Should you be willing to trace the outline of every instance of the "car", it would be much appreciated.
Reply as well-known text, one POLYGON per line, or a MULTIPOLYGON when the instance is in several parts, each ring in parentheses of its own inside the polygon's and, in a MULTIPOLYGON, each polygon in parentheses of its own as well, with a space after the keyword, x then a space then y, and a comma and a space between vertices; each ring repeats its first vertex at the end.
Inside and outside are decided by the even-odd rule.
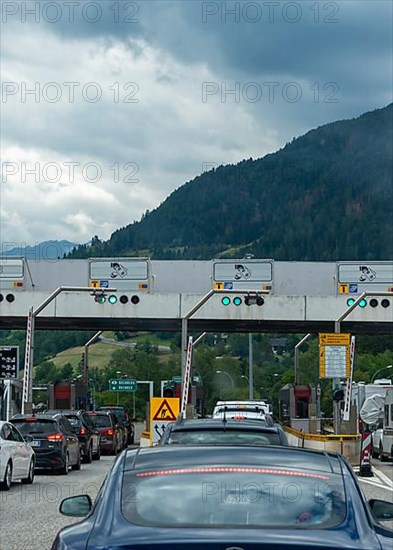
POLYGON ((264 413, 268 414, 272 414, 272 405, 268 403, 264 400, 251 400, 235 401, 218 401, 215 406, 213 412, 213 417, 217 414, 223 412, 223 407, 226 406, 231 409, 255 411, 255 407, 257 407, 264 413))
POLYGON ((130 418, 128 413, 124 407, 118 406, 101 406, 97 408, 97 411, 106 411, 113 412, 117 417, 126 431, 126 444, 123 446, 134 444, 134 433, 135 431, 134 426, 130 418))
POLYGON ((30 444, 34 438, 27 436, 23 437, 16 427, 10 423, 5 421, 0 421, 0 490, 10 490, 12 482, 20 481, 24 484, 32 484, 34 480, 35 453, 30 444))
POLYGON ((80 470, 81 466, 81 454, 79 441, 73 430, 71 425, 66 417, 60 413, 44 413, 35 415, 17 414, 9 421, 16 426, 23 436, 29 435, 33 438, 31 445, 35 452, 36 459, 35 464, 35 468, 52 469, 61 474, 67 475, 70 467, 74 470, 80 470))
POLYGON ((382 454, 383 456, 383 428, 377 428, 376 430, 372 432, 372 456, 375 458, 379 458, 382 454))
POLYGON ((271 417, 267 417, 267 421, 245 419, 224 421, 219 419, 192 419, 186 420, 180 414, 176 421, 168 424, 160 440, 159 445, 181 444, 184 445, 210 445, 208 444, 220 445, 289 445, 284 431, 281 426, 272 422, 271 417))
POLYGON ((116 460, 106 478, 93 505, 89 494, 77 495, 62 500, 59 511, 67 516, 85 518, 78 523, 64 528, 57 534, 51 550, 70 550, 76 548, 87 548, 91 550, 123 549, 212 550, 314 549, 391 550, 393 542, 393 532, 382 524, 382 520, 393 519, 393 503, 376 500, 366 502, 353 470, 340 454, 280 446, 181 446, 169 445, 162 447, 127 449, 116 460))
POLYGON ((118 419, 112 412, 99 411, 97 412, 89 412, 88 415, 94 426, 100 433, 100 446, 101 452, 117 455, 123 448, 123 441, 124 435, 118 419))
POLYGON ((224 419, 239 419, 246 418, 260 420, 264 420, 267 414, 269 414, 270 406, 264 402, 227 402, 219 401, 216 405, 213 411, 213 418, 224 419))
POLYGON ((47 411, 46 414, 53 414, 57 412, 62 414, 67 418, 71 425, 75 434, 78 438, 80 445, 81 453, 83 462, 90 463, 94 460, 100 460, 101 453, 100 442, 100 433, 95 427, 86 411, 82 410, 63 410, 59 411, 47 411))

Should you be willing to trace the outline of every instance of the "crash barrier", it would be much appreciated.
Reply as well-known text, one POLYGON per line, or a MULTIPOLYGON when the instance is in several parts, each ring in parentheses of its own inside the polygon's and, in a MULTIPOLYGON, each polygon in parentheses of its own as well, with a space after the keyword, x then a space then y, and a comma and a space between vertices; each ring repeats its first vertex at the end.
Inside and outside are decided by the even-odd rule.
POLYGON ((289 445, 302 448, 320 450, 330 452, 336 452, 341 454, 348 460, 351 465, 355 466, 359 466, 359 458, 361 446, 361 434, 349 434, 325 435, 305 433, 289 427, 284 427, 288 440, 289 445))
POLYGON ((151 443, 150 442, 150 432, 148 431, 144 431, 141 433, 140 440, 140 447, 150 447, 151 443))
POLYGON ((371 465, 370 460, 372 441, 372 433, 369 431, 364 431, 362 434, 361 448, 360 457, 360 463, 359 476, 368 477, 373 477, 373 474, 371 465))

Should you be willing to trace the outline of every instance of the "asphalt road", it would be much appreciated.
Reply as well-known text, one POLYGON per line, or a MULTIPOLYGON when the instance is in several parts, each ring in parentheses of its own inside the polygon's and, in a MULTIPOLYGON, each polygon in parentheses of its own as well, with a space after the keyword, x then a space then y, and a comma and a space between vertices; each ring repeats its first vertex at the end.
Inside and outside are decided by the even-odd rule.
POLYGON ((57 532, 62 527, 78 521, 78 518, 68 518, 58 513, 59 503, 64 498, 78 494, 89 493, 94 499, 114 459, 110 456, 102 456, 100 461, 94 461, 88 465, 83 463, 80 471, 70 471, 67 476, 49 474, 37 474, 33 485, 23 485, 19 483, 15 483, 8 492, 0 491, 0 550, 49 550, 57 532))
MULTIPOLYGON (((8 492, 0 492, 0 550, 49 550, 57 532, 60 528, 79 520, 62 516, 58 511, 59 504, 62 499, 73 495, 87 493, 94 499, 107 472, 114 461, 114 457, 103 456, 99 462, 94 461, 89 465, 83 464, 80 472, 70 471, 67 476, 37 474, 33 485, 27 486, 16 482, 8 492)), ((393 501, 393 463, 381 463, 376 459, 372 461, 374 468, 374 476, 370 478, 359 478, 362 489, 367 499, 374 498, 393 501)))

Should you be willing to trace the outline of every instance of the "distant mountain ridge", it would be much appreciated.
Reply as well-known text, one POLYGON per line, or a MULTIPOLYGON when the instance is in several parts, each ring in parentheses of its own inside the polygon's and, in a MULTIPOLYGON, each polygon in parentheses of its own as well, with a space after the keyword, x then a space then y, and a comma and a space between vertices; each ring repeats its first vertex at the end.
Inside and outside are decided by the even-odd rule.
POLYGON ((241 257, 246 253, 278 260, 326 261, 341 259, 393 259, 393 193, 392 174, 393 152, 393 103, 386 107, 369 112, 355 119, 330 123, 308 132, 275 153, 256 160, 248 159, 234 165, 221 166, 199 176, 174 191, 159 207, 143 216, 141 220, 115 231, 107 242, 101 242, 96 236, 90 246, 82 246, 72 252, 72 257, 146 255, 153 258, 206 259, 216 256, 241 257))
POLYGON ((80 245, 66 240, 49 240, 33 245, 22 244, 24 245, 7 250, 7 249, 2 250, 2 256, 20 257, 37 260, 53 260, 62 258, 74 249, 80 245))

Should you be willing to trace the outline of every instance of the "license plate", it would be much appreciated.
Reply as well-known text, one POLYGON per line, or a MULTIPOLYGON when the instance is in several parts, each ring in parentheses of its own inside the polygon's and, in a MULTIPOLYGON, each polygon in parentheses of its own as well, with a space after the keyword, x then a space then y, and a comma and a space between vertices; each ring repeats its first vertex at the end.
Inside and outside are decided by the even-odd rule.
POLYGON ((41 441, 39 440, 33 440, 30 445, 33 447, 37 447, 41 446, 41 441))

